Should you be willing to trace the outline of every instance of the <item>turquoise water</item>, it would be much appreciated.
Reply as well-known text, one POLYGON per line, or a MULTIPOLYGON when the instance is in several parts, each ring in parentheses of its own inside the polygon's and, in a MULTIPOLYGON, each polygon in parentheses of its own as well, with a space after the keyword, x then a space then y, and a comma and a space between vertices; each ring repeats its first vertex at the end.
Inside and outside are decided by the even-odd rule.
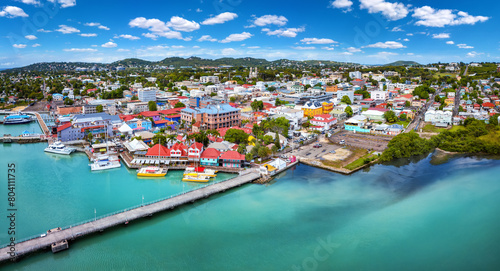
MULTIPOLYGON (((71 243, 69 250, 56 254, 48 252, 35 254, 17 263, 3 266, 7 270, 245 270, 499 270, 500 216, 498 209, 500 202, 500 160, 459 158, 438 166, 430 165, 430 157, 418 162, 403 166, 378 165, 350 176, 339 175, 303 165, 283 173, 273 184, 266 186, 250 184, 184 207, 124 226, 71 243)), ((19 189, 20 203, 26 200, 21 210, 27 216, 22 223, 38 224, 24 227, 46 229, 52 220, 56 220, 55 226, 69 220, 93 216, 93 208, 112 210, 128 204, 132 205, 140 202, 140 194, 149 190, 148 197, 161 196, 174 188, 162 182, 139 182, 126 177, 126 170, 97 175, 81 172, 82 176, 71 175, 73 159, 45 162, 33 175, 23 175, 26 188, 19 189)), ((16 153, 36 151, 16 148, 16 153)))
MULTIPOLYGON (((30 133, 34 133, 38 134, 42 133, 42 132, 38 123, 38 122, 35 121, 30 123, 26 124, 6 125, 0 124, 0 136, 2 136, 5 134, 10 134, 13 136, 20 136, 27 129, 30 133)), ((4 115, 0 115, 0 119, 2 119, 3 121, 4 115)))
MULTIPOLYGON (((17 171, 16 178, 16 186, 18 214, 17 221, 18 227, 17 238, 21 239, 42 233, 49 229, 66 226, 130 207, 142 204, 144 196, 144 203, 160 199, 205 185, 197 183, 186 183, 181 181, 182 171, 170 171, 165 178, 137 178, 135 170, 129 170, 126 166, 116 169, 91 173, 87 156, 81 153, 75 153, 69 156, 46 153, 42 150, 48 145, 42 144, 8 144, 0 145, 0 163, 2 176, 7 176, 7 164, 15 162, 17 171)), ((7 200, 1 202, 0 216, 5 217, 7 213, 7 200)), ((233 175, 221 173, 217 177, 217 181, 226 179, 233 175)), ((0 240, 5 240, 6 232, 0 230, 0 240)), ((0 188, 2 195, 6 194, 6 184, 0 188)))

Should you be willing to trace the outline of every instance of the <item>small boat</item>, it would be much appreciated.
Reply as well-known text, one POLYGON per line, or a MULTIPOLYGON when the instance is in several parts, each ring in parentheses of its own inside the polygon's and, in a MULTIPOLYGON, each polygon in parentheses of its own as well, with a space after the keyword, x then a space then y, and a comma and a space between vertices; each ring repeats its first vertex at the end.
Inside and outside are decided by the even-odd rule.
POLYGON ((18 113, 20 114, 10 115, 5 117, 3 123, 6 125, 20 124, 24 124, 32 122, 33 120, 31 116, 22 113, 18 113))
POLYGON ((187 182, 209 182, 210 178, 209 176, 204 176, 200 175, 198 176, 184 176, 182 180, 182 181, 187 182))
POLYGON ((44 149, 45 152, 68 155, 75 151, 75 149, 66 146, 59 141, 49 145, 48 147, 44 149))
POLYGON ((138 170, 137 176, 144 177, 162 177, 166 175, 168 173, 166 172, 165 172, 163 168, 161 168, 153 166, 148 166, 150 167, 144 167, 138 170))
POLYGON ((113 156, 104 155, 104 156, 97 156, 93 163, 88 165, 90 166, 92 171, 96 171, 110 169, 117 168, 121 167, 121 164, 118 158, 113 156))
POLYGON ((184 176, 201 176, 216 177, 216 174, 218 172, 212 169, 208 169, 204 167, 195 167, 197 168, 191 167, 187 167, 184 173, 184 176))

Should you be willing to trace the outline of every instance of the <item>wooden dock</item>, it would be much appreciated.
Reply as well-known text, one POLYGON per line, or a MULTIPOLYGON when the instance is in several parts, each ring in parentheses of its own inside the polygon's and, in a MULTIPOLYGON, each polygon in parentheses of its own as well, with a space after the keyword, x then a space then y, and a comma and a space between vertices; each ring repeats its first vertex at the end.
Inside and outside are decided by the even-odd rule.
POLYGON ((188 192, 142 206, 134 207, 93 220, 84 222, 77 225, 63 228, 59 231, 49 233, 45 236, 40 236, 15 244, 15 255, 10 253, 12 250, 10 246, 6 246, 0 249, 0 262, 11 260, 14 261, 23 256, 46 248, 51 248, 53 244, 58 244, 66 240, 70 241, 89 234, 100 232, 112 227, 123 224, 127 224, 131 221, 142 218, 151 216, 156 213, 172 209, 210 196, 251 182, 260 177, 258 171, 254 169, 247 169, 234 178, 217 183, 208 185, 202 188, 188 192))

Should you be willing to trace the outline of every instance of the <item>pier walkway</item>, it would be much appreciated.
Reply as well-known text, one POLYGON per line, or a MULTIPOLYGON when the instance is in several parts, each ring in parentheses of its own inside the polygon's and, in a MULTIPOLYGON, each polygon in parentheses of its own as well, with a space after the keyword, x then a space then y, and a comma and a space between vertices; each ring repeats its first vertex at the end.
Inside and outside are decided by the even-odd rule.
POLYGON ((185 204, 193 202, 241 185, 251 182, 260 177, 259 172, 251 168, 241 172, 239 176, 222 182, 207 185, 199 189, 183 193, 140 206, 137 206, 114 213, 79 223, 80 224, 62 228, 60 231, 48 233, 45 237, 38 236, 15 244, 16 255, 12 257, 9 253, 12 249, 6 244, 0 250, 0 262, 9 260, 13 260, 24 255, 46 248, 50 248, 52 244, 68 240, 72 240, 90 234, 103 231, 103 230, 141 218, 151 216, 156 213, 175 208, 185 204))

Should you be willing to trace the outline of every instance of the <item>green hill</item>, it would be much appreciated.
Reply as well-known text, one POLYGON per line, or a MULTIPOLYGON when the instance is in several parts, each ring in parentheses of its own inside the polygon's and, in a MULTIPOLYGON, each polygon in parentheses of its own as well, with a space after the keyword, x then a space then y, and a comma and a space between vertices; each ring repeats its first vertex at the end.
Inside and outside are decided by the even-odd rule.
POLYGON ((404 61, 400 60, 402 61, 398 61, 384 65, 385 66, 419 66, 422 65, 414 61, 404 61))

